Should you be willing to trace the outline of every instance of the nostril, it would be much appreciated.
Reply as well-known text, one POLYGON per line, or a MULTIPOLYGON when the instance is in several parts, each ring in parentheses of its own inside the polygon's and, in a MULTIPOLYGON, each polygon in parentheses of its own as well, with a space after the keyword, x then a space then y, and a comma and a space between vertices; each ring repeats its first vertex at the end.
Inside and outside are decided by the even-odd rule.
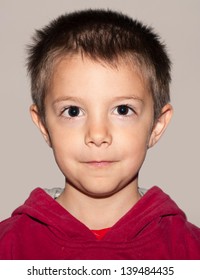
POLYGON ((108 140, 95 139, 91 139, 85 143, 87 143, 87 145, 93 146, 94 145, 98 147, 105 146, 109 146, 110 145, 110 141, 108 140))
POLYGON ((99 131, 99 128, 98 131, 96 130, 91 131, 91 130, 86 134, 85 141, 86 144, 92 146, 90 145, 94 145, 98 147, 103 146, 109 146, 112 142, 112 137, 110 133, 108 131, 104 130, 99 131))

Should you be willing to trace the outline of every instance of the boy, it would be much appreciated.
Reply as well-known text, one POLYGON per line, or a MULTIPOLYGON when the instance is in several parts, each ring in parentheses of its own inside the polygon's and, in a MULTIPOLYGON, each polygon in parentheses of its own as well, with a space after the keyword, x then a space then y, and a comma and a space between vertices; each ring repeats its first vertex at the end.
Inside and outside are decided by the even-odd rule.
POLYGON ((13 212, 12 217, 2 222, 0 226, 0 259, 200 259, 200 229, 189 223, 184 214, 170 198, 156 186, 147 191, 138 188, 138 175, 148 149, 155 145, 165 130, 172 116, 172 107, 169 102, 170 62, 164 46, 152 29, 119 13, 100 10, 87 10, 61 16, 35 34, 34 43, 29 49, 28 68, 31 78, 33 104, 30 109, 32 119, 38 127, 47 143, 52 149, 57 163, 65 178, 65 188, 50 190, 35 189, 25 203, 13 212))

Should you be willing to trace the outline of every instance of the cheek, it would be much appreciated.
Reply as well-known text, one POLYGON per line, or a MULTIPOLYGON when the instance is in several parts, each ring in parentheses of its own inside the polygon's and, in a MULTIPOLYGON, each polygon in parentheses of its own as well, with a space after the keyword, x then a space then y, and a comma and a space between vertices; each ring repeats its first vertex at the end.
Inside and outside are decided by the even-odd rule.
POLYGON ((121 146, 124 147, 125 150, 134 151, 139 151, 146 150, 149 138, 149 136, 148 129, 135 128, 131 128, 119 134, 121 136, 118 136, 118 141, 119 141, 121 146))
POLYGON ((135 172, 135 171, 140 169, 145 158, 148 147, 148 140, 149 136, 147 132, 145 130, 139 129, 137 130, 132 130, 132 132, 125 135, 124 136, 126 137, 121 137, 119 138, 122 156, 126 163, 127 167, 128 170, 129 168, 131 172, 135 172))
POLYGON ((54 138, 52 142, 52 146, 55 160, 59 168, 65 177, 66 175, 67 174, 71 174, 71 169, 74 170, 75 170, 74 161, 74 154, 75 154, 77 149, 74 141, 73 143, 69 137, 67 139, 63 138, 60 139, 54 138))
POLYGON ((130 143, 125 146, 124 149, 123 154, 123 158, 131 163, 131 165, 138 165, 140 166, 144 160, 146 155, 147 150, 146 143, 147 142, 135 141, 130 141, 130 143))
POLYGON ((52 139, 52 146, 54 153, 57 158, 66 159, 71 157, 69 156, 73 154, 76 152, 77 148, 79 145, 74 138, 67 136, 69 137, 57 137, 52 139))
POLYGON ((65 127, 67 126, 62 125, 54 124, 56 125, 52 125, 49 129, 49 133, 53 149, 58 150, 69 150, 69 147, 71 147, 74 145, 76 145, 77 137, 76 133, 75 133, 73 128, 65 127))

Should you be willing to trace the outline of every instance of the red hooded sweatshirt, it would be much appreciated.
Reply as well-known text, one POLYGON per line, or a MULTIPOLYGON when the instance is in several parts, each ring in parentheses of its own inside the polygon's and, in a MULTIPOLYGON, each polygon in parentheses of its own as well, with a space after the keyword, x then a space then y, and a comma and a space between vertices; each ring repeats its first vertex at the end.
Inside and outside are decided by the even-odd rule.
POLYGON ((0 223, 0 259, 30 260, 31 259, 63 259, 74 260, 107 259, 111 260, 124 259, 130 260, 131 259, 141 260, 148 259, 200 259, 200 229, 193 225, 187 221, 185 215, 169 197, 162 190, 157 187, 153 187, 109 230, 101 240, 97 239, 90 229, 75 218, 61 206, 48 194, 43 190, 39 188, 35 189, 24 204, 13 212, 12 217, 0 223))

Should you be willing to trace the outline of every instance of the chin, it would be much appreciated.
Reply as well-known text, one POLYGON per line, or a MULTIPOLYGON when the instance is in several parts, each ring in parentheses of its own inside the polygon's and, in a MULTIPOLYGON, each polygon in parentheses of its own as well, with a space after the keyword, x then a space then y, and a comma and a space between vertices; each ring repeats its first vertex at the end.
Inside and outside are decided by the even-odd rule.
POLYGON ((100 189, 98 184, 98 187, 95 188, 93 185, 90 189, 87 185, 87 188, 82 188, 78 190, 80 191, 86 195, 93 198, 105 198, 110 197, 115 194, 121 190, 122 189, 111 186, 110 187, 108 186, 100 189))
POLYGON ((98 192, 100 193, 94 192, 82 192, 89 197, 99 199, 107 198, 112 196, 117 192, 115 191, 111 192, 98 192))

